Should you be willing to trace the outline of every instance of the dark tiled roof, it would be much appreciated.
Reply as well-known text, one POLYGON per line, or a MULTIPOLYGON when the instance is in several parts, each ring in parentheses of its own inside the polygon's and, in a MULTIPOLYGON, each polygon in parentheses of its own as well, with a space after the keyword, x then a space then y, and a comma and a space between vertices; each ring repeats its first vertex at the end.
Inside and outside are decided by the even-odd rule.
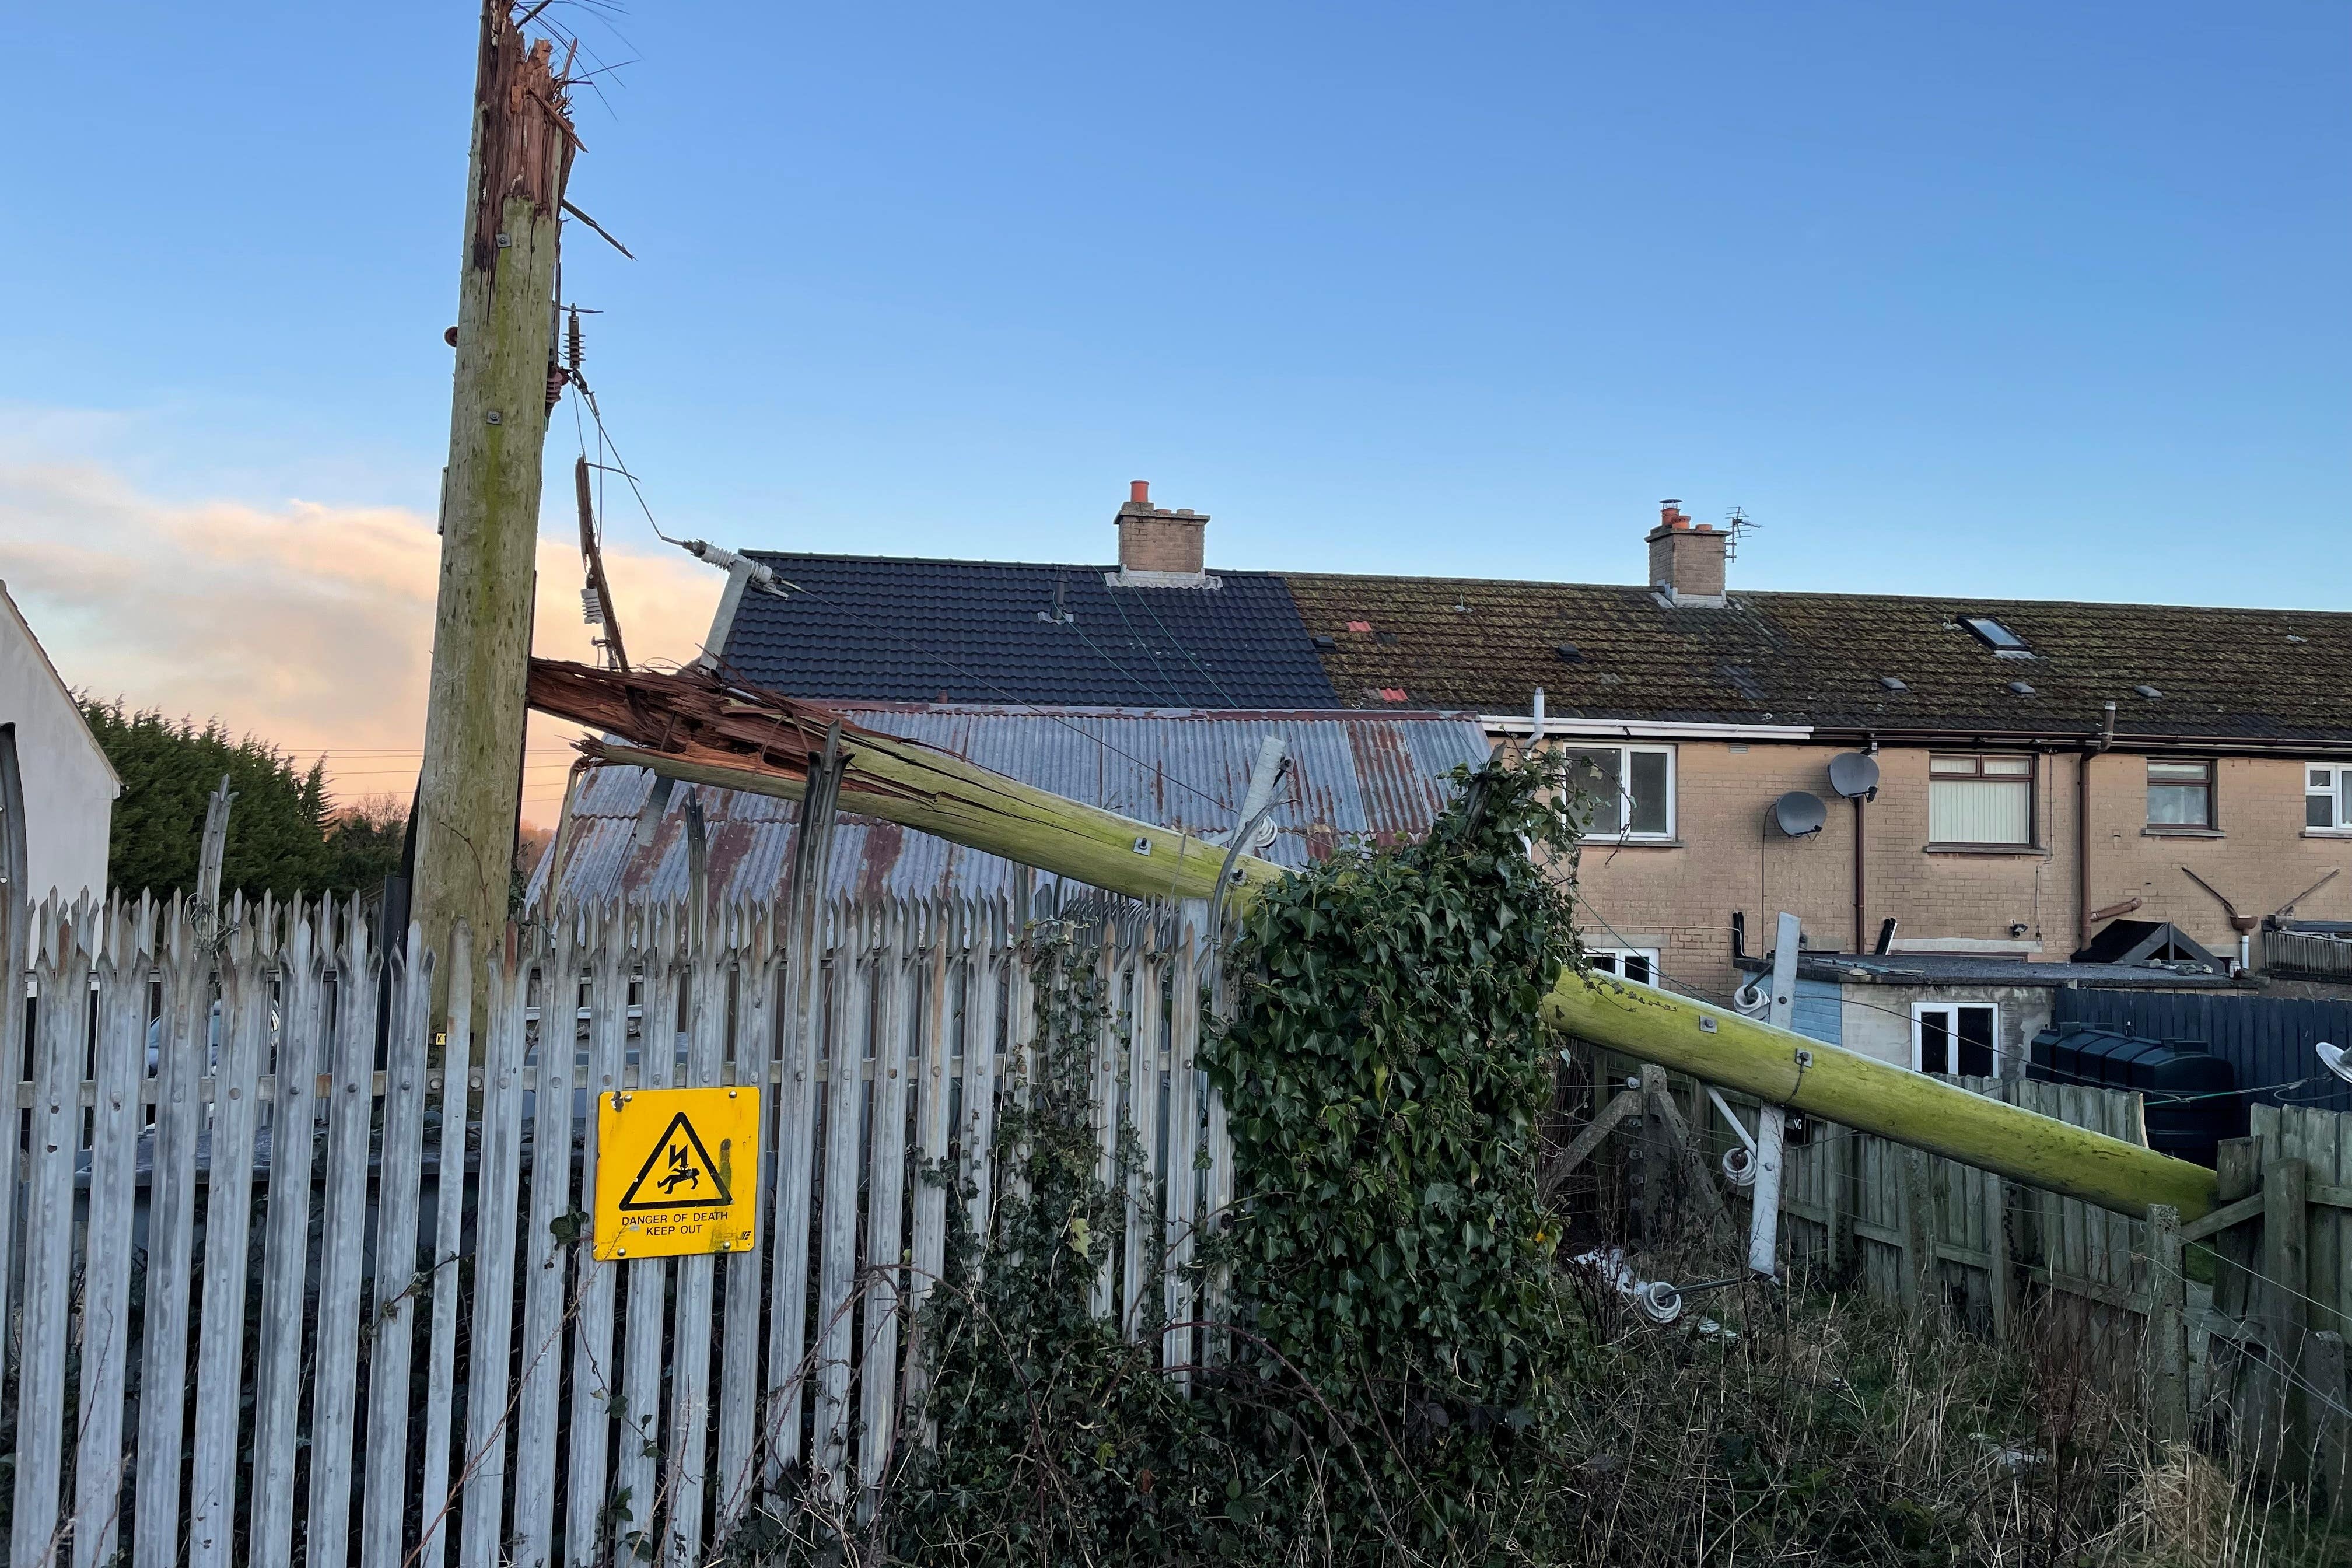
POLYGON ((2105 700, 2116 700, 2120 734, 2352 741, 2352 614, 1801 593, 1734 593, 1726 608, 1665 607, 1649 589, 1627 586, 1289 573, 1284 575, 1310 635, 1334 639, 1323 660, 1343 701, 1523 714, 1538 685, 1552 716, 1692 721, 1801 723, 1832 728, 2095 735, 2105 700), (2012 630, 2036 657, 2002 658, 1958 622, 1962 616, 1990 616, 2012 630))
POLYGON ((755 557, 804 590, 783 598, 747 594, 727 641, 724 657, 749 681, 815 700, 1003 702, 1130 707, 1322 709, 1343 707, 1318 660, 1293 600, 1278 576, 1261 573, 1213 573, 1220 587, 1107 587, 1104 566, 966 562, 755 552, 755 557), (1054 621, 1058 594, 1068 621, 1054 621))
POLYGON ((757 552, 802 591, 783 599, 747 595, 725 652, 748 680, 814 700, 1205 708, 1377 708, 1523 713, 1538 685, 1554 717, 1809 725, 1834 730, 2086 736, 2097 733, 2105 700, 2116 700, 2119 736, 2352 742, 2352 614, 1887 595, 1735 592, 1723 608, 1668 607, 1643 587, 1471 579, 1218 572, 1219 588, 1109 588, 1103 565, 986 563, 757 552), (2007 626, 2035 657, 2002 658, 1959 623, 1981 615, 2007 626))

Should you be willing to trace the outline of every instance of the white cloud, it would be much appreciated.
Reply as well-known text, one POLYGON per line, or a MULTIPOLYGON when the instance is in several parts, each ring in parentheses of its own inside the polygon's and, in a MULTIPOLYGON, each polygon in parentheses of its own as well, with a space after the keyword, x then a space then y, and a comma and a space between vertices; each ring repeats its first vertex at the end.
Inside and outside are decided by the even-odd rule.
MULTIPOLYGON (((302 758, 326 753, 339 795, 408 792, 421 744, 439 556, 432 519, 399 507, 158 500, 102 460, 20 460, 22 443, 0 458, 0 580, 5 580, 68 682, 94 694, 259 735, 302 758)), ((690 657, 704 633, 720 584, 717 574, 681 557, 608 550, 616 605, 635 658, 690 657)), ((580 611, 581 566, 575 543, 549 536, 540 541, 536 647, 542 655, 586 659, 594 656, 580 611)), ((550 817, 562 780, 564 728, 534 721, 526 779, 526 816, 550 817)))

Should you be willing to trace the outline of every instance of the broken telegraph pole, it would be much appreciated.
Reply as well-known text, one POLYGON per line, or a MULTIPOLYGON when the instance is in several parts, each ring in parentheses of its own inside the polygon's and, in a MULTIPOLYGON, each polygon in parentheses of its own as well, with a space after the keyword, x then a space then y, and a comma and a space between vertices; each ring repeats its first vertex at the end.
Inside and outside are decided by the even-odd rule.
MULTIPOLYGON (((463 919, 478 933, 498 931, 506 918, 519 814, 543 438, 561 377, 552 365, 561 208, 576 142, 549 40, 527 41, 501 0, 487 0, 482 13, 457 321, 450 444, 441 511, 442 546, 425 739, 416 811, 415 909, 431 946, 446 952, 453 923, 463 919)), ((446 996, 448 977, 436 973, 436 991, 446 996)))

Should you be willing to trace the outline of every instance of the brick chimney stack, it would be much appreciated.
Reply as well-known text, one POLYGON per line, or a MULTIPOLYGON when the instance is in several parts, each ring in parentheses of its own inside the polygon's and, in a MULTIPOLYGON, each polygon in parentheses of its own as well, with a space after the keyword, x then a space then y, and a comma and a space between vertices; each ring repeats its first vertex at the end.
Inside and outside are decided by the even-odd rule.
POLYGON ((1154 507, 1150 500, 1148 480, 1132 480, 1129 498, 1115 516, 1119 536, 1119 569, 1117 581, 1157 586, 1207 586, 1204 568, 1204 531, 1208 517, 1188 509, 1168 510, 1154 507))
POLYGON ((1650 585, 1673 605, 1719 607, 1726 604, 1726 552, 1729 535, 1703 523, 1695 525, 1675 499, 1661 501, 1661 522, 1648 533, 1650 585))

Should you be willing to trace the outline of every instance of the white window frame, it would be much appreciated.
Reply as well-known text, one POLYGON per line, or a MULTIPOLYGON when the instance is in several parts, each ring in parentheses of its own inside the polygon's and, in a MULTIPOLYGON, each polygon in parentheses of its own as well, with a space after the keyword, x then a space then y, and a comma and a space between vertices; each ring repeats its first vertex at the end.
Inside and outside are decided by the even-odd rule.
POLYGON ((1623 979, 1628 983, 1657 987, 1663 984, 1661 950, 1654 948, 1589 947, 1584 950, 1587 961, 1593 970, 1623 979), (1626 960, 1633 960, 1647 964, 1649 977, 1645 979, 1626 973, 1626 960))
POLYGON ((2308 762, 2301 764, 2305 770, 2305 833, 2309 836, 2352 837, 2352 763, 2308 762), (2331 802, 2332 826, 2315 826, 2309 824, 2309 800, 2327 799, 2331 802), (2329 782, 2324 785, 2313 783, 2313 774, 2327 773, 2329 782))
POLYGON ((1976 752, 1932 752, 1929 757, 1929 842, 1933 845, 1950 845, 1967 848, 2025 851, 2040 847, 2042 827, 2040 797, 2041 772, 2039 756, 2027 752, 1989 751, 1976 752), (2015 840, 1987 841, 1945 837, 1936 832, 1934 786, 1937 782, 1991 784, 2002 788, 2022 788, 2027 802, 2025 837, 2015 840), (2025 772, 1996 773, 1986 772, 1985 763, 2024 761, 2025 772), (1938 769, 1937 763, 1964 761, 1973 763, 1973 771, 1965 773, 1952 768, 1938 769))
POLYGON ((1675 746, 1669 744, 1594 742, 1579 737, 1562 740, 1563 749, 1579 753, 1614 750, 1619 755, 1620 819, 1628 826, 1615 831, 1588 831, 1581 836, 1583 843, 1670 843, 1676 838, 1677 818, 1676 801, 1678 768, 1675 746), (1630 789, 1632 756, 1638 754, 1658 755, 1664 759, 1664 826, 1663 831, 1634 831, 1631 826, 1633 804, 1630 789))
POLYGON ((2004 1059, 1999 1004, 1989 1002, 1959 1001, 1952 1002, 1914 1002, 1910 1007, 1910 1066, 1915 1072, 1925 1072, 1923 1019, 1930 1012, 1952 1015, 1947 1026, 1951 1075, 1958 1076, 1958 1012, 1964 1008, 1980 1008, 1991 1013, 1991 1071, 1984 1076, 2002 1077, 2004 1059))
POLYGON ((2147 782, 2150 795, 2150 810, 2147 826, 2158 834, 2168 831, 2218 831, 2218 760, 2210 758, 2150 757, 2145 759, 2148 773, 2147 782), (2200 783, 2204 791, 2205 816, 2200 823, 2168 823, 2157 821, 2153 814, 2153 790, 2163 787, 2193 787, 2200 783), (2203 770, 2201 779, 2192 780, 2160 779, 2153 770, 2165 766, 2195 766, 2203 770))

